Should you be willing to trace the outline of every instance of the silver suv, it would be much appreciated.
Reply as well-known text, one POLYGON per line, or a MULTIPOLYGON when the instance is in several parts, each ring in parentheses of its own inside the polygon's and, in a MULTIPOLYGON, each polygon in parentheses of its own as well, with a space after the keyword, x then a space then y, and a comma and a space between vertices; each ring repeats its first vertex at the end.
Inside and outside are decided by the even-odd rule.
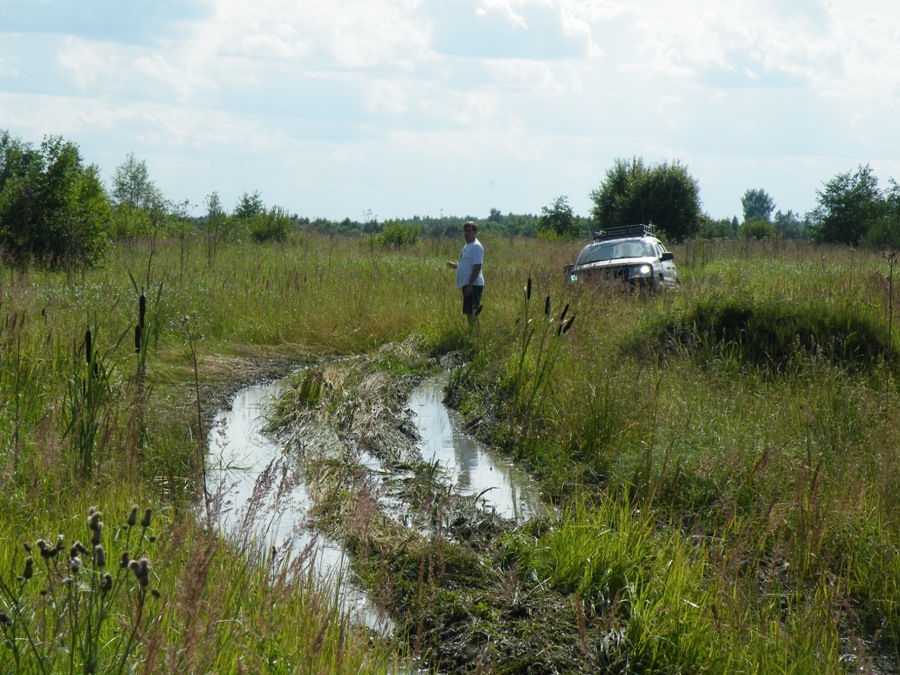
POLYGON ((566 265, 566 271, 571 282, 576 283, 586 282, 606 286, 622 285, 648 290, 676 288, 678 281, 673 256, 656 237, 654 227, 649 224, 637 224, 597 230, 593 233, 593 241, 583 248, 574 264, 566 265))

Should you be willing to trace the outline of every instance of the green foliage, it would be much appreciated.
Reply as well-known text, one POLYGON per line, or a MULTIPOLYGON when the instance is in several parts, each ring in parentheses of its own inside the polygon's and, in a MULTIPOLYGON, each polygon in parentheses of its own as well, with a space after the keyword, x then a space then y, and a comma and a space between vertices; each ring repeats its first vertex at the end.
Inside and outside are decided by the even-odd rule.
POLYGON ((414 223, 406 223, 396 220, 392 220, 386 222, 378 236, 378 241, 381 246, 396 248, 403 248, 413 245, 418 241, 421 231, 421 226, 414 223))
POLYGON ((275 206, 261 214, 250 217, 249 222, 250 235, 254 241, 259 243, 269 241, 284 242, 293 229, 293 223, 291 217, 280 207, 275 206))
POLYGON ((116 206, 126 206, 132 209, 158 209, 164 200, 162 194, 149 176, 149 170, 145 160, 138 160, 132 151, 127 156, 125 161, 115 169, 112 181, 112 200, 116 206))
POLYGON ((676 161, 671 165, 665 162, 647 167, 641 158, 633 158, 630 162, 623 159, 617 159, 599 187, 590 194, 594 204, 592 215, 595 226, 601 228, 637 223, 652 223, 671 240, 680 242, 694 235, 699 227, 701 216, 698 184, 683 165, 676 161))
POLYGON ((539 221, 539 231, 543 234, 550 234, 561 239, 576 239, 585 233, 581 223, 575 216, 566 196, 559 196, 550 207, 542 207, 541 217, 539 221))
POLYGON ((698 230, 695 234, 696 237, 702 239, 730 239, 736 236, 738 229, 738 225, 736 217, 732 219, 719 219, 715 220, 704 214, 701 218, 698 230))
POLYGON ((741 200, 743 211, 744 221, 758 220, 769 221, 775 206, 774 200, 763 189, 748 189, 743 196, 741 200))
POLYGON ((34 262, 51 266, 90 266, 102 258, 106 243, 105 236, 110 214, 110 205, 95 165, 84 166, 77 146, 59 137, 46 137, 37 151, 3 131, 0 135, 0 245, 7 255, 19 263, 34 262))
POLYGON ((872 227, 883 215, 885 206, 883 197, 878 187, 878 180, 869 165, 859 165, 855 173, 848 172, 838 175, 825 184, 824 189, 817 191, 818 203, 813 215, 812 227, 815 240, 821 243, 838 243, 856 246, 867 234, 872 227))
POLYGON ((244 192, 236 207, 233 214, 236 219, 249 219, 264 215, 266 211, 263 201, 258 191, 255 191, 251 194, 244 192))
POLYGON ((755 219, 745 220, 739 227, 738 234, 741 239, 757 240, 773 239, 776 235, 776 231, 774 225, 767 220, 760 218, 753 218, 755 219))

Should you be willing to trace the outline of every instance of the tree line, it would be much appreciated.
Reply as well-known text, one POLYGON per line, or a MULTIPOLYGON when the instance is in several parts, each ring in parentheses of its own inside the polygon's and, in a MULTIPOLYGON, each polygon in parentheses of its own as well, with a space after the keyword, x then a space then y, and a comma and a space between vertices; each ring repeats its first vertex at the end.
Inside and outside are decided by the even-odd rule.
POLYGON ((808 238, 818 242, 896 249, 900 243, 900 186, 891 178, 884 189, 868 164, 836 176, 817 190, 817 206, 804 216, 775 209, 774 200, 761 188, 748 189, 742 197, 743 219, 714 219, 703 211, 697 181, 680 162, 646 164, 642 158, 616 159, 590 196, 593 204, 589 217, 575 216, 566 195, 558 196, 538 214, 504 214, 494 207, 487 216, 424 216, 380 222, 370 211, 361 220, 308 219, 264 203, 259 192, 245 192, 229 213, 215 191, 206 197, 202 216, 193 216, 190 203, 167 200, 150 177, 146 163, 130 153, 115 170, 109 188, 103 184, 98 165, 85 163, 76 144, 59 136, 47 136, 38 148, 0 129, 0 257, 15 264, 38 264, 50 266, 90 266, 102 259, 109 240, 122 238, 181 239, 203 236, 210 261, 220 241, 282 241, 293 231, 306 230, 333 235, 371 235, 387 246, 405 246, 421 236, 458 236, 465 220, 480 220, 483 230, 494 235, 573 239, 588 238, 593 229, 638 222, 653 223, 662 237, 675 243, 694 238, 808 238))

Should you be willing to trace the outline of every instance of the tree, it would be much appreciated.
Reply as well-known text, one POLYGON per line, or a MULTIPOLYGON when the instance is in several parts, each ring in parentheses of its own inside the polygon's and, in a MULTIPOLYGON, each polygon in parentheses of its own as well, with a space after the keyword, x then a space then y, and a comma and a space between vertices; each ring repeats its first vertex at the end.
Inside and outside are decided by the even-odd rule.
POLYGON ((840 243, 856 246, 885 211, 885 202, 878 187, 878 180, 868 164, 859 166, 855 173, 847 172, 836 176, 827 183, 821 191, 817 190, 818 204, 812 215, 812 228, 815 240, 821 243, 840 243))
POLYGON ((774 208, 774 200, 762 189, 748 189, 745 193, 741 200, 743 211, 744 221, 748 221, 760 219, 769 222, 774 208))
POLYGON ((124 162, 116 168, 113 176, 112 197, 116 206, 127 206, 133 208, 156 208, 162 200, 162 195, 154 183, 149 177, 149 171, 144 160, 137 160, 133 152, 127 155, 124 162))
POLYGON ((895 251, 900 250, 900 186, 894 179, 890 179, 889 186, 883 194, 883 208, 881 214, 873 223, 864 238, 865 242, 874 248, 895 251))
POLYGON ((592 213, 595 225, 601 228, 638 223, 652 223, 674 241, 682 241, 698 231, 702 213, 697 182, 688 172, 685 166, 676 161, 671 165, 665 162, 649 167, 639 157, 629 161, 617 159, 598 189, 591 193, 594 206, 592 213))
POLYGON ((264 214, 266 210, 262 199, 258 191, 254 191, 252 195, 244 192, 234 211, 234 217, 240 219, 250 219, 264 214))
POLYGON ((795 239, 803 236, 804 224, 790 209, 784 213, 779 210, 775 214, 772 222, 776 233, 781 239, 795 239))
POLYGON ((538 228, 542 234, 551 234, 559 238, 574 239, 579 237, 581 229, 566 196, 558 196, 550 207, 542 207, 542 214, 540 218, 538 228))
POLYGON ((20 263, 34 261, 52 266, 69 265, 90 265, 101 259, 105 248, 110 209, 109 200, 99 176, 99 169, 94 165, 84 166, 78 146, 57 136, 46 137, 38 150, 2 131, 0 135, 0 245, 12 259, 20 263))

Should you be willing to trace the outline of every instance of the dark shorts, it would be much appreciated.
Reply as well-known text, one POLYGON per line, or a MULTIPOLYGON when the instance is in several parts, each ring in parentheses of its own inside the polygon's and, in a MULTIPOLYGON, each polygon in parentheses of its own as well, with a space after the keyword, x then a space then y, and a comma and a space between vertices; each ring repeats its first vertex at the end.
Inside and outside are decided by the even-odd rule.
POLYGON ((470 315, 477 312, 481 304, 481 300, 484 287, 477 285, 473 287, 471 296, 466 297, 465 292, 465 287, 461 289, 463 296, 463 314, 470 315))

